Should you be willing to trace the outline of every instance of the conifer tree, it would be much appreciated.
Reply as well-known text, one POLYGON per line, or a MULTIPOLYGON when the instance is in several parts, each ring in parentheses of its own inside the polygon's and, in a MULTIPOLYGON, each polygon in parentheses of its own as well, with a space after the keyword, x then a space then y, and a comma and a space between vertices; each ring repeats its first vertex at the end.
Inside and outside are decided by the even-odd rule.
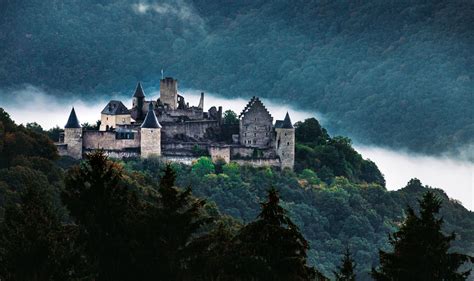
POLYGON ((21 200, 19 204, 10 205, 6 208, 5 217, 0 227, 0 280, 30 281, 71 280, 78 280, 86 276, 81 248, 76 245, 77 227, 70 225, 63 225, 57 209, 53 204, 51 191, 48 187, 28 186, 21 196, 21 200))
POLYGON ((318 276, 319 278, 323 277, 315 272, 314 268, 307 266, 307 257, 306 252, 309 248, 308 243, 302 235, 297 227, 286 214, 285 210, 279 204, 280 199, 277 191, 272 187, 268 192, 268 201, 261 203, 261 211, 257 220, 243 227, 236 238, 236 252, 234 273, 238 280, 313 280, 318 276))
POLYGON ((184 271, 186 256, 186 248, 202 227, 212 221, 204 212, 205 200, 198 199, 192 196, 191 188, 188 188, 183 191, 174 186, 176 178, 176 173, 170 164, 167 164, 160 182, 158 190, 159 195, 149 211, 149 235, 152 246, 147 245, 148 249, 153 249, 152 257, 155 261, 155 266, 149 270, 155 271, 156 276, 160 276, 163 280, 178 280, 184 271))
POLYGON ((341 261, 341 265, 337 267, 338 272, 334 272, 335 278, 336 276, 336 281, 354 281, 356 280, 356 276, 354 271, 356 266, 356 265, 351 255, 349 248, 347 247, 345 251, 344 255, 341 261))
POLYGON ((399 231, 389 236, 390 243, 393 247, 393 252, 380 251, 380 268, 372 270, 373 279, 382 281, 387 280, 409 280, 429 281, 446 280, 464 280, 470 275, 470 270, 458 272, 460 266, 466 262, 474 262, 474 258, 461 254, 449 252, 450 244, 456 237, 454 233, 447 235, 443 234, 441 230, 443 223, 443 218, 436 218, 441 206, 441 201, 433 192, 428 191, 419 202, 420 208, 420 213, 419 217, 410 206, 407 210, 407 216, 399 231))
POLYGON ((135 215, 140 213, 136 196, 126 185, 123 180, 121 168, 116 164, 108 160, 106 156, 101 150, 86 156, 86 160, 79 166, 73 167, 68 173, 65 180, 65 189, 62 194, 63 202, 69 210, 71 216, 80 228, 80 237, 86 246, 86 252, 89 262, 93 265, 97 280, 133 280, 140 279, 139 271, 135 270, 133 253, 130 244, 134 241, 132 233, 136 219, 135 215))

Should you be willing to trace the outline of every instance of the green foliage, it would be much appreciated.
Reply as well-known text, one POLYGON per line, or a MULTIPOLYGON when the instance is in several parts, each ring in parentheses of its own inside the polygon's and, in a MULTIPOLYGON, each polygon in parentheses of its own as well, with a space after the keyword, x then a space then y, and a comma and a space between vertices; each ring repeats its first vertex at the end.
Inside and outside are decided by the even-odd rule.
POLYGON ((101 123, 100 119, 99 121, 98 119, 95 124, 91 124, 87 122, 82 124, 81 123, 81 127, 85 130, 99 130, 101 123))
POLYGON ((101 151, 87 156, 86 161, 79 166, 74 167, 68 171, 65 181, 65 189, 62 194, 62 199, 71 216, 79 226, 80 232, 80 241, 85 244, 85 251, 87 259, 92 267, 97 280, 133 280, 139 276, 137 266, 134 262, 132 243, 134 225, 138 220, 136 216, 140 213, 140 206, 134 193, 130 190, 123 178, 121 168, 114 163, 107 160, 106 156, 101 151))
POLYGON ((300 171, 308 168, 316 171, 317 175, 329 185, 336 176, 343 176, 354 182, 359 182, 376 183, 385 186, 385 180, 375 164, 369 160, 364 160, 360 154, 352 148, 351 142, 350 138, 338 136, 331 138, 324 128, 321 127, 318 121, 314 118, 310 118, 302 122, 296 122, 295 127, 296 146, 295 149, 295 170, 300 171))
MULTIPOLYGON (((375 280, 462 280, 466 280, 472 270, 462 271, 458 269, 466 262, 474 263, 474 257, 462 254, 450 252, 450 245, 455 239, 456 235, 452 233, 448 235, 443 234, 441 228, 443 224, 443 219, 436 217, 441 207, 441 201, 433 192, 427 191, 419 202, 420 208, 420 212, 419 217, 410 206, 406 211, 407 215, 399 230, 390 236, 390 243, 393 247, 393 253, 380 250, 380 266, 379 270, 373 269, 372 274, 375 280)), ((416 185, 420 183, 413 179, 408 185, 416 185)))
POLYGON ((356 280, 356 276, 354 271, 356 266, 355 262, 352 257, 349 248, 347 247, 343 257, 341 261, 341 265, 337 267, 337 273, 335 270, 334 274, 336 278, 335 280, 338 281, 354 281, 356 280))
POLYGON ((307 265, 306 259, 309 246, 307 241, 300 232, 298 228, 286 214, 285 210, 281 207, 278 192, 273 188, 268 191, 268 198, 266 202, 261 203, 261 211, 256 221, 250 223, 242 228, 236 237, 235 270, 233 275, 239 280, 311 280, 315 278, 316 274, 315 270, 307 265))
POLYGON ((58 156, 56 148, 52 142, 47 136, 39 125, 35 123, 29 123, 26 128, 22 126, 17 126, 10 118, 9 114, 5 112, 1 107, 0 109, 0 168, 6 167, 10 166, 15 157, 20 156, 32 157, 35 156, 53 160, 58 158, 58 156))
MULTIPOLYGON (((403 219, 403 206, 414 203, 428 189, 420 184, 409 183, 406 188, 396 191, 388 191, 376 184, 356 184, 341 177, 334 178, 331 185, 319 184, 309 185, 306 178, 312 178, 314 172, 296 174, 289 172, 280 172, 269 169, 246 167, 232 163, 224 166, 221 175, 209 174, 204 177, 197 177, 192 174, 191 167, 183 165, 175 165, 177 174, 177 186, 193 185, 193 195, 215 202, 221 214, 231 216, 243 223, 252 222, 259 213, 259 202, 264 201, 266 197, 265 187, 273 185, 280 191, 281 197, 285 200, 280 203, 288 212, 289 217, 300 228, 303 236, 309 241, 308 262, 329 277, 340 263, 340 259, 344 252, 345 245, 350 244, 354 259, 357 263, 356 273, 359 280, 371 280, 369 273, 372 266, 378 262, 378 249, 388 247, 387 233, 395 231, 399 222, 403 219)), ((453 241, 452 249, 461 253, 469 253, 474 251, 474 215, 458 204, 450 200, 441 190, 434 190, 443 201, 445 207, 440 211, 445 220, 443 231, 456 231, 461 239, 453 241)), ((125 162, 127 167, 133 167, 152 178, 158 173, 155 164, 148 167, 145 163, 149 160, 138 160, 125 162)), ((226 261, 222 260, 221 268, 226 267, 226 261)))
POLYGON ((60 126, 56 126, 50 129, 46 132, 49 138, 54 142, 58 142, 60 137, 60 134, 64 132, 64 129, 59 127, 60 126))
POLYGON ((212 222, 211 218, 206 216, 204 209, 206 201, 192 197, 190 188, 183 191, 174 186, 176 174, 172 167, 168 164, 160 181, 158 192, 161 197, 155 197, 156 204, 152 205, 146 224, 147 229, 145 231, 150 239, 152 245, 144 244, 144 250, 149 251, 149 258, 155 260, 154 267, 147 269, 150 270, 149 276, 159 276, 164 280, 181 280, 185 268, 186 257, 192 253, 188 253, 188 245, 192 240, 194 236, 203 227, 212 222))
POLYGON ((74 242, 78 232, 76 227, 72 225, 62 225, 58 209, 54 208, 50 186, 37 185, 28 187, 21 194, 21 203, 7 206, 4 220, 0 226, 0 276, 2 280, 22 280, 26 281, 33 280, 41 281, 58 280, 79 280, 87 276, 84 266, 84 261, 79 248, 74 242))
POLYGON ((223 115, 223 120, 224 124, 229 124, 233 125, 235 124, 239 124, 239 120, 237 115, 234 111, 230 110, 226 110, 223 115))
POLYGON ((192 166, 192 170, 191 170, 193 174, 199 177, 202 177, 208 174, 214 173, 215 171, 215 167, 212 161, 209 157, 200 157, 192 166))

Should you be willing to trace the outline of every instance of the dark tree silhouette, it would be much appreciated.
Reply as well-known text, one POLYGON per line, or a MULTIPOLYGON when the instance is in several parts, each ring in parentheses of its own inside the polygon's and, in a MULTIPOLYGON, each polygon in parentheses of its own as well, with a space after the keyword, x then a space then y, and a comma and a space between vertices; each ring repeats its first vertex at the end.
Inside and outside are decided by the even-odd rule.
POLYGON ((141 278, 139 270, 135 270, 136 262, 133 257, 131 245, 134 240, 132 235, 137 217, 140 212, 136 196, 127 186, 122 179, 122 170, 118 165, 108 160, 106 156, 101 150, 86 156, 86 161, 79 166, 73 167, 68 173, 65 180, 65 189, 62 194, 63 202, 69 210, 71 216, 81 229, 80 238, 86 245, 86 253, 89 261, 96 271, 96 280, 136 280, 141 278))
POLYGON ((372 275, 374 279, 379 281, 392 280, 419 280, 423 281, 450 280, 464 280, 470 275, 470 270, 459 272, 460 266, 466 262, 474 262, 474 258, 461 254, 449 252, 450 244, 456 237, 454 233, 448 235, 444 235, 441 230, 443 223, 443 218, 436 218, 441 206, 441 202, 433 192, 429 191, 424 194, 422 200, 419 200, 420 210, 420 216, 418 216, 410 206, 407 210, 407 216, 400 229, 389 237, 390 243, 393 247, 393 252, 380 251, 380 268, 372 270, 372 275))
POLYGON ((150 243, 145 246, 151 250, 150 254, 155 261, 153 268, 150 268, 152 275, 159 276, 164 280, 177 280, 181 278, 184 272, 189 253, 187 248, 192 239, 197 236, 202 227, 211 222, 212 218, 208 217, 204 210, 205 200, 198 199, 192 196, 191 188, 181 190, 174 186, 176 178, 176 174, 171 165, 168 163, 160 180, 158 191, 158 196, 154 197, 154 201, 147 213, 148 215, 147 229, 150 243))
POLYGON ((279 204, 280 199, 277 191, 273 188, 268 191, 268 201, 261 204, 262 208, 257 220, 243 227, 236 238, 236 252, 239 255, 235 257, 235 275, 239 276, 240 280, 313 280, 317 275, 315 269, 307 265, 306 252, 309 248, 308 243, 302 235, 297 227, 286 214, 286 212, 279 204))
POLYGON ((334 274, 336 278, 336 281, 354 281, 356 280, 356 276, 354 271, 356 266, 355 262, 352 257, 350 251, 348 247, 346 247, 344 255, 341 261, 341 265, 337 267, 337 271, 334 274))
POLYGON ((30 281, 71 280, 76 280, 87 277, 85 271, 85 263, 82 257, 81 248, 76 245, 77 227, 70 225, 62 225, 57 209, 53 204, 51 191, 48 187, 30 186, 21 194, 21 203, 7 206, 4 220, 0 226, 0 280, 30 281))

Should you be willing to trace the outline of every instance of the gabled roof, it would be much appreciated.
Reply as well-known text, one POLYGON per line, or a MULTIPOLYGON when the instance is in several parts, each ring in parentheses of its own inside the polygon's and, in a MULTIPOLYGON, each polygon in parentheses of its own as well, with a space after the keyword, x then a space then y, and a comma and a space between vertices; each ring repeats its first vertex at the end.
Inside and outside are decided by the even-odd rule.
POLYGON ((112 99, 102 111, 101 113, 103 114, 114 115, 119 115, 130 114, 130 112, 121 101, 113 100, 112 99))
POLYGON ((254 96, 248 103, 241 113, 240 112, 239 118, 240 118, 246 114, 246 113, 250 111, 250 109, 254 107, 259 106, 265 110, 268 114, 268 115, 272 116, 271 115, 267 109, 263 104, 259 98, 254 96))
POLYGON ((134 97, 145 97, 143 89, 140 82, 138 82, 135 92, 133 96, 134 97))
POLYGON ((66 125, 65 124, 65 128, 81 128, 80 124, 76 115, 74 107, 73 107, 71 111, 66 125))
POLYGON ((154 111, 153 104, 151 103, 150 102, 148 111, 144 121, 143 122, 141 126, 141 128, 161 128, 161 127, 154 111))
POLYGON ((294 128, 292 124, 291 120, 289 116, 289 113, 287 112, 285 117, 284 120, 277 120, 275 124, 275 128, 279 128, 290 129, 294 128))

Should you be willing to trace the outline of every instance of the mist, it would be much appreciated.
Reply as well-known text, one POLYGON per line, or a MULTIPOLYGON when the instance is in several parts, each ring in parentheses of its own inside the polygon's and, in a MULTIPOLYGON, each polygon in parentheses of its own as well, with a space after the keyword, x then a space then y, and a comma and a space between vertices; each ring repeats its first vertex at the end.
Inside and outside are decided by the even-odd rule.
MULTIPOLYGON (((365 145, 362 140, 355 140, 355 149, 365 157, 375 162, 385 177, 388 190, 396 190, 404 187, 409 180, 416 177, 421 180, 423 184, 442 189, 447 193, 449 197, 459 201, 469 210, 474 210, 474 180, 473 176, 474 170, 474 163, 451 156, 436 157, 410 153, 404 151, 365 145)), ((100 119, 100 113, 110 99, 120 99, 127 107, 131 107, 131 97, 133 93, 118 95, 107 98, 103 98, 92 100, 83 100, 76 98, 66 98, 60 99, 33 86, 26 86, 20 89, 8 91, 0 89, 0 97, 10 97, 0 99, 0 106, 6 110, 17 124, 25 124, 31 122, 39 123, 44 129, 49 129, 55 126, 63 127, 73 106, 81 123, 94 123, 100 119)), ((288 111, 293 123, 312 117, 317 118, 324 127, 325 121, 324 116, 317 112, 301 111, 285 103, 274 100, 261 99, 275 120, 282 120, 288 111)), ((216 94, 206 94, 204 104, 206 110, 213 106, 223 106, 224 111, 229 109, 239 114, 248 102, 247 99, 239 98, 229 99, 223 98, 216 94)), ((198 105, 201 91, 189 89, 180 92, 191 105, 198 105)), ((147 99, 155 99, 159 97, 159 92, 146 92, 147 99)))
POLYGON ((447 193, 449 197, 458 200, 469 210, 474 210, 474 179, 473 175, 474 171, 474 164, 468 161, 446 157, 435 157, 393 150, 385 148, 356 145, 355 148, 364 158, 368 158, 375 162, 385 177, 387 190, 396 190, 404 187, 411 178, 419 178, 423 184, 442 189, 447 193))

